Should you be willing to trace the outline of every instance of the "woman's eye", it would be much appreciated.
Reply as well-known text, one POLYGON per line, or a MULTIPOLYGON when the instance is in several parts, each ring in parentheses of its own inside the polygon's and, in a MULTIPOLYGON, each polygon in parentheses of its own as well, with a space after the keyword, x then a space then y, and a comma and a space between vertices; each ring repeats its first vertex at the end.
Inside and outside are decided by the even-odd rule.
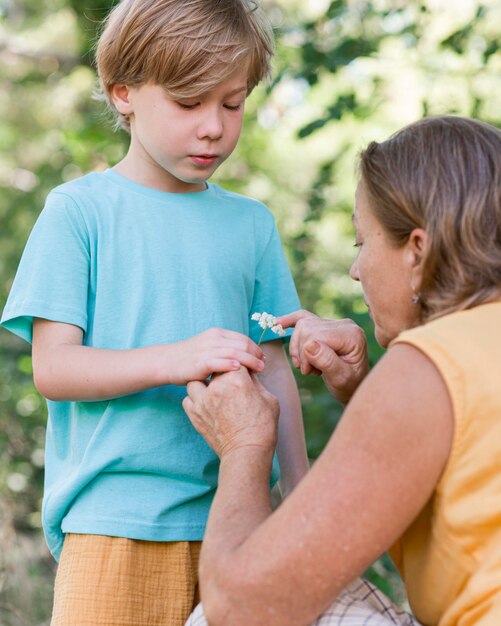
POLYGON ((355 241, 354 246, 356 248, 358 248, 362 246, 362 242, 358 241, 355 241))

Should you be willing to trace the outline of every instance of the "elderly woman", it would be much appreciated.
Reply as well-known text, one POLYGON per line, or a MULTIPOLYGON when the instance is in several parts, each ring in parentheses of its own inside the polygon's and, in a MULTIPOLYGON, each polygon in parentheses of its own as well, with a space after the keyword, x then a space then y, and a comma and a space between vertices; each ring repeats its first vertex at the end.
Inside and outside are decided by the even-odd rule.
MULTIPOLYGON (((303 311, 278 320, 295 328, 290 347, 291 359, 303 373, 322 373, 330 392, 347 403, 343 418, 322 455, 292 494, 272 513, 268 490, 270 470, 277 435, 278 403, 247 370, 220 376, 208 385, 192 382, 184 406, 194 425, 221 458, 220 479, 201 556, 201 596, 210 626, 305 626, 320 618, 336 598, 341 599, 354 580, 389 547, 405 583, 415 619, 427 626, 496 626, 501 624, 501 132, 485 123, 457 117, 440 117, 418 121, 382 143, 371 143, 361 156, 354 222, 359 253, 350 273, 361 284, 379 344, 390 349, 367 376, 365 347, 357 328, 349 323, 323 320, 303 311)), ((377 624, 368 617, 339 619, 335 624, 377 624)), ((390 614, 386 623, 414 623, 410 617, 390 614)))

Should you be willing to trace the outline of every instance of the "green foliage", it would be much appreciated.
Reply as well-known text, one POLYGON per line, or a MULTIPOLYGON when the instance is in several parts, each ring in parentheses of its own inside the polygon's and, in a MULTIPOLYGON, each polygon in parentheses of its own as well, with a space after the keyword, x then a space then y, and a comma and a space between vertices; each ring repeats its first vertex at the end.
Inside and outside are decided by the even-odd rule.
MULTIPOLYGON (((453 3, 442 0, 395 2, 388 0, 262 0, 277 25, 278 36, 275 80, 267 88, 259 87, 248 101, 245 130, 235 154, 219 172, 216 180, 230 189, 259 198, 274 210, 304 307, 326 316, 352 317, 366 330, 373 365, 382 353, 375 341, 359 287, 347 277, 353 259, 351 215, 356 178, 353 170, 357 152, 367 141, 383 139, 399 127, 422 116, 451 112, 475 116, 494 124, 501 122, 501 61, 500 44, 501 8, 496 0, 453 3)), ((93 169, 101 169, 119 160, 127 147, 127 135, 113 132, 92 95, 95 85, 92 51, 99 22, 114 2, 98 0, 0 0, 0 249, 0 305, 2 309, 25 242, 50 188, 93 169)), ((29 347, 3 331, 0 340, 0 531, 6 536, 26 537, 39 530, 46 407, 32 385, 29 347)), ((318 457, 342 413, 317 377, 298 377, 311 459, 318 457)), ((10 587, 9 603, 21 608, 0 615, 4 624, 40 623, 48 617, 47 601, 30 594, 32 609, 10 587)), ((368 574, 388 592, 396 588, 386 560, 368 574)), ((3 558, 0 568, 10 573, 18 557, 3 558)), ((47 570, 42 556, 31 567, 47 570)))
MULTIPOLYGON (((368 337, 371 362, 375 363, 382 352, 376 342, 358 290, 346 283, 345 276, 353 257, 348 253, 351 234, 350 217, 356 180, 353 174, 357 151, 370 139, 383 139, 401 126, 423 115, 454 113, 479 117, 498 125, 501 118, 496 102, 501 93, 500 67, 501 63, 499 30, 493 24, 501 25, 501 10, 496 2, 466 3, 459 9, 445 3, 410 2, 404 3, 335 0, 324 3, 324 9, 298 22, 296 12, 284 13, 278 72, 273 88, 276 92, 286 83, 308 83, 301 106, 315 112, 290 128, 299 140, 294 144, 317 163, 303 191, 302 221, 289 231, 285 216, 282 227, 303 305, 321 314, 351 317, 365 329, 368 337), (315 150, 327 155, 315 160, 315 150)), ((315 458, 323 447, 341 413, 341 408, 331 401, 319 380, 297 380, 301 388, 310 455, 315 458)), ((279 122, 286 125, 290 108, 279 122)))

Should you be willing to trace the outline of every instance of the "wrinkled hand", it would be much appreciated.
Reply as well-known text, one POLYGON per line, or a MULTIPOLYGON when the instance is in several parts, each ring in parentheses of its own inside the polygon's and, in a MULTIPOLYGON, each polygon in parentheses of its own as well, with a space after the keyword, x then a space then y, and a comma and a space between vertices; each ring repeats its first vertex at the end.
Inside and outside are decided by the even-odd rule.
POLYGON ((348 402, 358 386, 368 372, 368 357, 366 337, 362 329, 351 320, 347 319, 339 320, 322 319, 310 312, 301 310, 276 319, 284 328, 295 327, 289 346, 289 352, 293 365, 305 375, 311 374, 322 375, 325 383, 331 394, 344 404, 348 402))
POLYGON ((249 337, 237 332, 216 328, 211 328, 185 340, 172 345, 174 351, 175 375, 171 384, 183 385, 190 381, 204 381, 213 373, 236 371, 242 366, 256 372, 261 372, 264 368, 264 353, 249 337))
POLYGON ((277 399, 264 388, 260 382, 243 367, 237 371, 219 375, 213 378, 208 386, 201 382, 195 381, 188 384, 188 395, 183 401, 183 407, 195 428, 203 437, 220 458, 228 453, 245 446, 259 446, 273 454, 277 440, 279 405, 277 399))

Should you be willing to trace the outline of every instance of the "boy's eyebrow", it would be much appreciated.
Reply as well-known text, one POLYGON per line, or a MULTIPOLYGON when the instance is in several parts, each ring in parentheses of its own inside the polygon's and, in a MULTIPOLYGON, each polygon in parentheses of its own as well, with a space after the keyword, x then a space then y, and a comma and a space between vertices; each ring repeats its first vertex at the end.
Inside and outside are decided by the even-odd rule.
MULTIPOLYGON (((240 87, 238 87, 229 91, 224 93, 224 97, 226 98, 231 97, 238 94, 242 92, 247 92, 248 87, 246 86, 248 85, 243 85, 240 87)), ((181 98, 179 99, 181 100, 189 100, 195 98, 203 98, 207 95, 205 94, 200 94, 199 96, 195 95, 190 98, 191 97, 181 98)))
POLYGON ((242 85, 244 86, 238 87, 226 93, 228 94, 225 95, 230 96, 235 95, 243 91, 247 91, 248 88, 247 85, 242 85))

